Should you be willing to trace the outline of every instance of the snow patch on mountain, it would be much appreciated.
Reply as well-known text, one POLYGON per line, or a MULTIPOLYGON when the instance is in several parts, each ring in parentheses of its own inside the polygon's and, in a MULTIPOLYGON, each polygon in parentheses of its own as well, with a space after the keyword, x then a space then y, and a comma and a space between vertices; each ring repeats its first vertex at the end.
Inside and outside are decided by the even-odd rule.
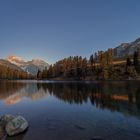
POLYGON ((22 58, 15 55, 11 55, 7 57, 7 60, 12 63, 18 66, 20 66, 24 64, 25 62, 22 58))
POLYGON ((13 64, 14 64, 19 67, 23 70, 29 73, 29 74, 33 74, 33 75, 37 74, 38 70, 43 71, 44 69, 48 69, 49 68, 49 64, 44 61, 40 59, 34 59, 30 61, 26 61, 20 57, 15 55, 11 55, 9 56, 8 56, 6 60, 13 64))

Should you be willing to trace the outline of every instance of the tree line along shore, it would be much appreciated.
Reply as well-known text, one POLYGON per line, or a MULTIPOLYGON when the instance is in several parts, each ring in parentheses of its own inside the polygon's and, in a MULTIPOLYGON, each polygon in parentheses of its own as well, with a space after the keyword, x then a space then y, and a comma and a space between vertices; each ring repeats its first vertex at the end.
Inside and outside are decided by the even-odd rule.
POLYGON ((49 69, 46 69, 42 72, 38 71, 37 78, 40 79, 45 79, 64 80, 128 80, 126 79, 132 80, 130 79, 136 80, 140 80, 140 49, 134 52, 134 54, 130 56, 126 56, 122 58, 117 58, 113 56, 113 51, 114 50, 110 49, 106 51, 105 52, 101 51, 90 56, 89 61, 86 57, 84 58, 80 56, 71 56, 67 58, 65 58, 57 62, 53 65, 50 65, 49 69))

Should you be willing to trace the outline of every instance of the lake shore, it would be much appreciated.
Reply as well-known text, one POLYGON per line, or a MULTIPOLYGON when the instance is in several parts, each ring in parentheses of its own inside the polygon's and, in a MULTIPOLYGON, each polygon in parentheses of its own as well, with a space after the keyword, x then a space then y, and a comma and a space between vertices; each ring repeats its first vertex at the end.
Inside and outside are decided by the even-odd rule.
POLYGON ((117 77, 113 79, 97 79, 94 77, 87 77, 83 79, 84 78, 74 78, 76 77, 71 78, 59 77, 54 78, 40 79, 41 80, 57 81, 132 81, 130 80, 135 81, 139 81, 140 80, 140 76, 138 76, 134 78, 130 77, 124 78, 117 78, 117 77))

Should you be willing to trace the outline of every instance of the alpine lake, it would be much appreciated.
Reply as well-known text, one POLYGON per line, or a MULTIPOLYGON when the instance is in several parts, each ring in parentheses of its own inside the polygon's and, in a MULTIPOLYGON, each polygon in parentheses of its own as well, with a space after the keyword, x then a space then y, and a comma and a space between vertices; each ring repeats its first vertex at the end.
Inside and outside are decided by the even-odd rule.
POLYGON ((7 137, 6 140, 140 140, 140 81, 96 81, 92 82, 88 81, 70 81, 72 82, 64 81, 23 81, 18 80, 16 81, 0 81, 0 116, 5 115, 3 114, 21 115, 27 119, 29 123, 29 127, 27 131, 22 134, 12 137, 7 137))

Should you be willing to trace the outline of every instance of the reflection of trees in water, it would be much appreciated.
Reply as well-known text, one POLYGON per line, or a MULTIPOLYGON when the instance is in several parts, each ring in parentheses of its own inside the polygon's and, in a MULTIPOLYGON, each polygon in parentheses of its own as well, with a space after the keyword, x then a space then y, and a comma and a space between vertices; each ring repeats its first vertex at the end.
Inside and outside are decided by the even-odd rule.
POLYGON ((117 111, 122 112, 129 114, 139 114, 140 104, 140 91, 139 82, 111 82, 91 83, 87 84, 83 83, 77 83, 73 82, 75 83, 53 83, 41 84, 41 85, 45 91, 49 90, 48 91, 55 96, 60 99, 71 104, 73 103, 80 104, 85 103, 89 100, 91 103, 97 107, 102 108, 102 109, 107 108, 113 111, 117 111))
POLYGON ((87 102, 89 95, 87 93, 89 89, 87 85, 83 84, 75 83, 49 83, 45 84, 42 84, 42 86, 46 92, 46 88, 50 93, 51 94, 52 94, 58 98, 64 101, 72 104, 73 103, 81 104, 85 102, 87 102))
POLYGON ((86 103, 90 100, 91 104, 103 109, 106 108, 111 109, 109 110, 115 111, 124 112, 128 114, 135 114, 139 113, 140 105, 140 89, 139 85, 140 85, 138 81, 137 82, 133 81, 134 82, 104 82, 94 83, 74 82, 67 82, 63 83, 59 82, 53 83, 36 83, 8 82, 1 82, 0 85, 0 99, 8 99, 8 101, 12 101, 14 104, 16 99, 26 97, 35 100, 42 98, 48 95, 49 94, 54 96, 61 100, 62 100, 71 104, 75 103, 76 104, 81 104, 86 103))
POLYGON ((116 111, 121 111, 123 108, 124 107, 125 109, 132 110, 134 109, 136 103, 136 99, 137 89, 139 89, 140 88, 138 84, 134 83, 126 82, 114 83, 108 82, 110 83, 102 83, 100 87, 99 85, 99 90, 101 90, 97 93, 93 93, 90 97, 91 103, 96 105, 98 107, 103 108, 101 109, 108 108, 113 111, 118 110, 116 111))
POLYGON ((140 87, 139 87, 136 92, 136 104, 139 109, 140 109, 140 87))

